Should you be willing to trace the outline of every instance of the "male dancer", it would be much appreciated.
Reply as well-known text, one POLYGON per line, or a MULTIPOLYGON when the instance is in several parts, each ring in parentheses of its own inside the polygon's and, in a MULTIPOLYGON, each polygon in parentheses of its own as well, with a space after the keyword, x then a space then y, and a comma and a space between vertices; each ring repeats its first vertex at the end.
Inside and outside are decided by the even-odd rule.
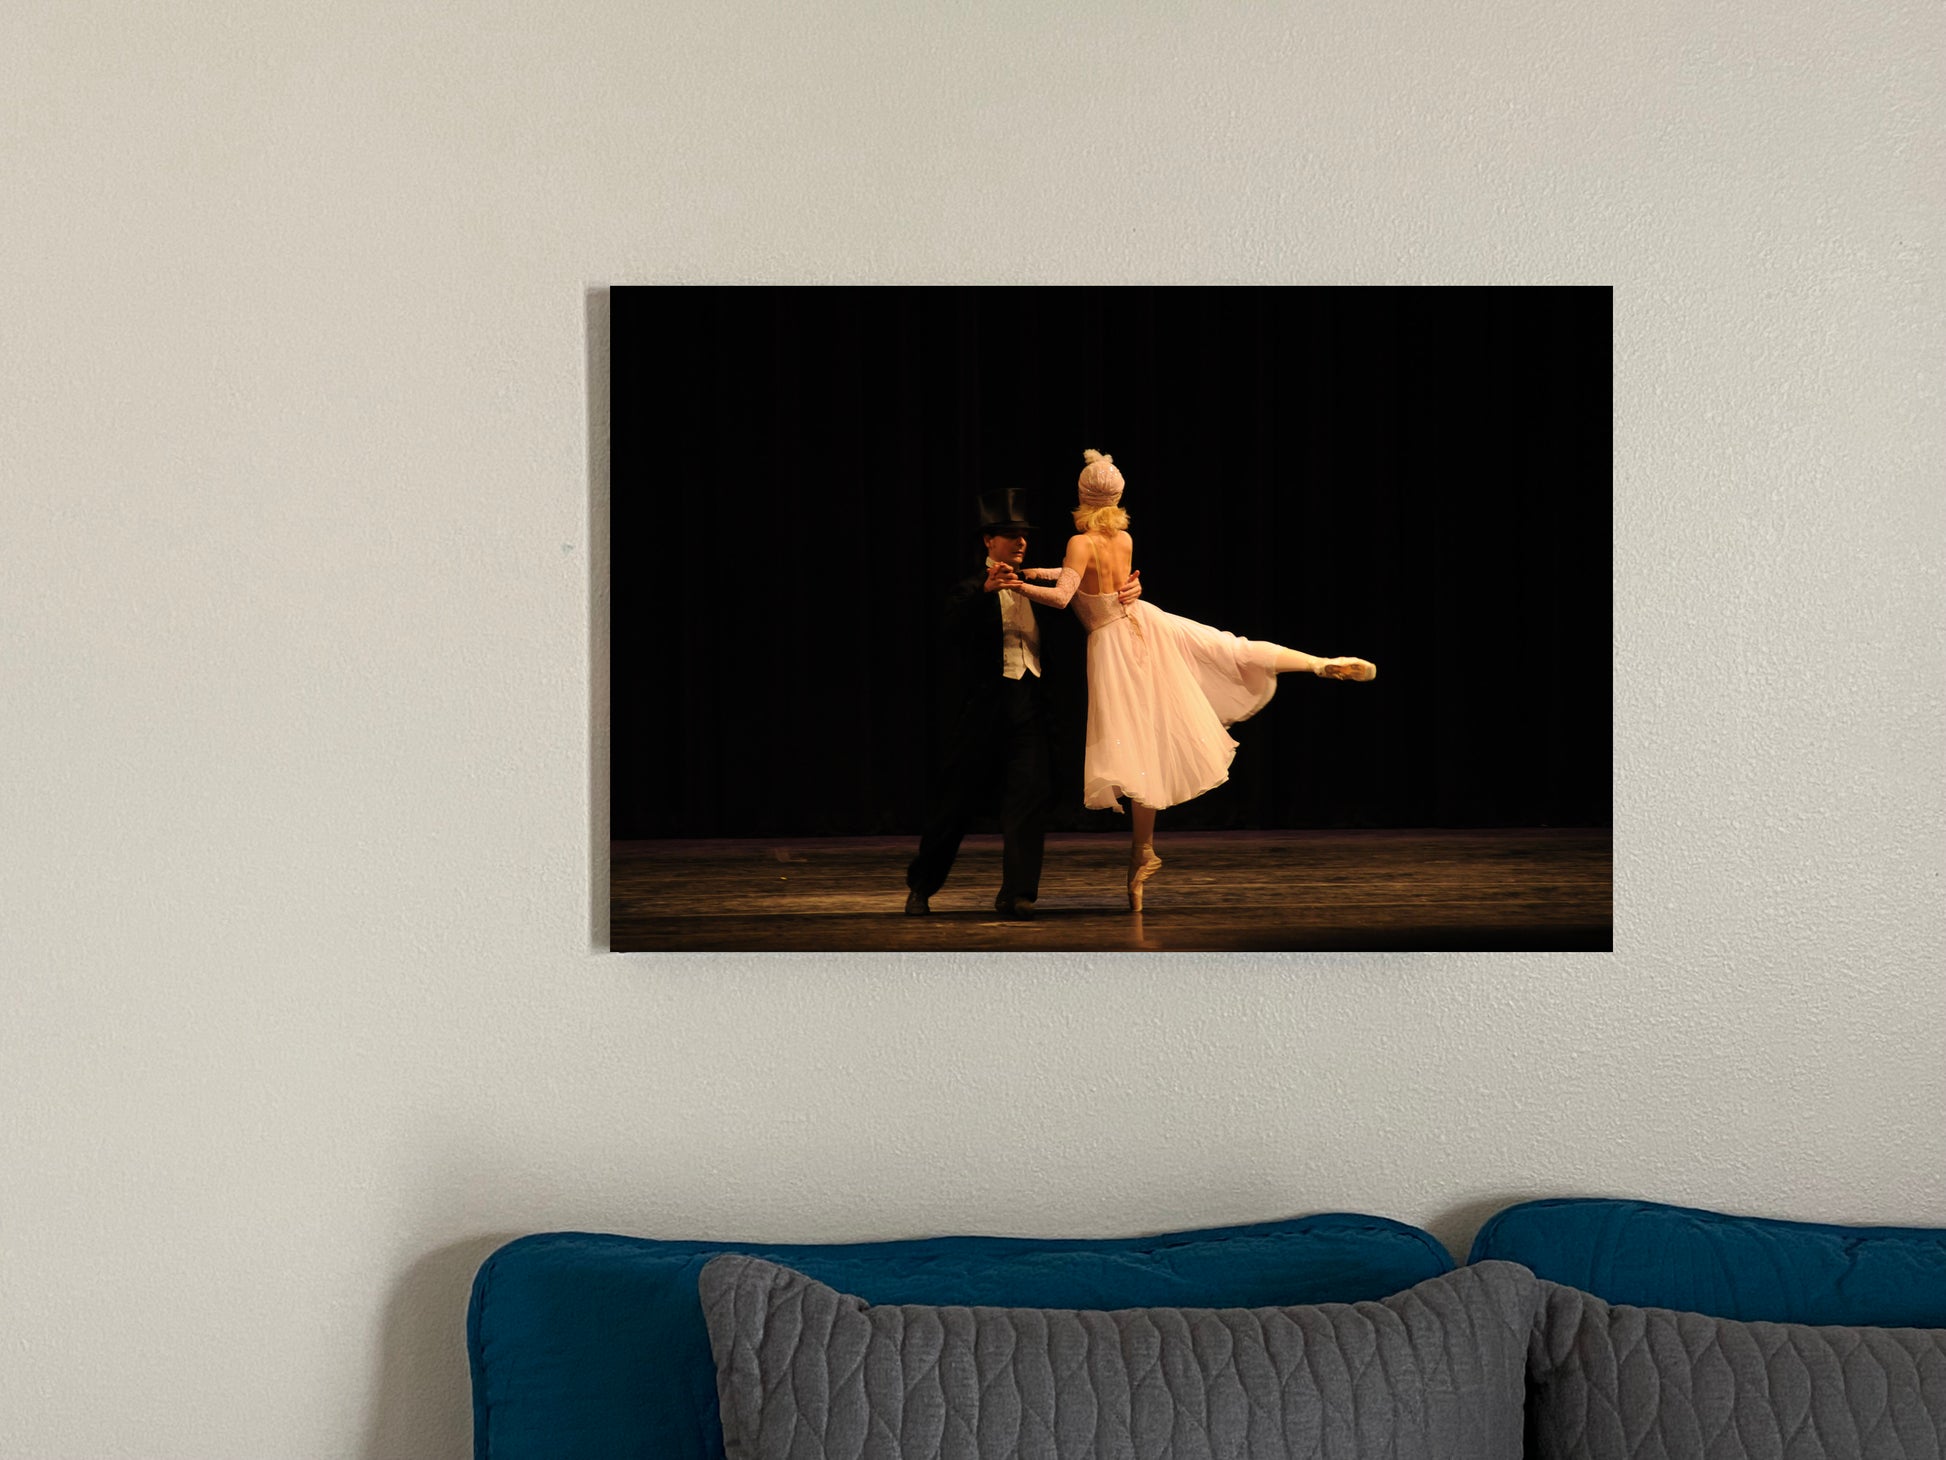
MULTIPOLYGON (((1022 593, 1000 591, 1024 561, 1031 524, 1026 519, 1025 490, 1004 489, 979 496, 980 530, 986 549, 986 569, 959 582, 949 597, 945 621, 945 654, 964 687, 917 855, 908 867, 906 914, 929 914, 929 898, 946 880, 967 827, 984 797, 997 787, 1003 846, 1003 878, 994 908, 1003 918, 1030 919, 1035 913, 1048 809, 1053 801, 1049 772, 1048 718, 1042 674, 1040 626, 1032 602, 1022 593)), ((1131 574, 1118 592, 1124 604, 1140 597, 1139 575, 1131 574)))

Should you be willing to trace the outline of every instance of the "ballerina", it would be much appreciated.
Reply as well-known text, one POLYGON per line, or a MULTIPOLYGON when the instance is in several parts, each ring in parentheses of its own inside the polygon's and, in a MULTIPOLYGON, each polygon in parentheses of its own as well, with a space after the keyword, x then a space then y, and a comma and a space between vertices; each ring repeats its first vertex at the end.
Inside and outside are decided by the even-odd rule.
POLYGON ((1121 811, 1120 797, 1129 800, 1131 843, 1127 886, 1131 911, 1142 912, 1144 886, 1163 865, 1153 846, 1156 811, 1190 800, 1226 781, 1237 744, 1225 728, 1258 712, 1274 695, 1279 673, 1309 672, 1326 679, 1368 681, 1377 673, 1372 662, 1353 657, 1323 658, 1261 640, 1251 640, 1160 610, 1145 599, 1123 604, 1116 589, 1134 574, 1128 514, 1118 504, 1126 482, 1109 455, 1085 450, 1071 537, 1061 569, 1024 569, 1000 585, 1056 609, 1072 605, 1087 630, 1088 715, 1084 764, 1084 805, 1121 811))

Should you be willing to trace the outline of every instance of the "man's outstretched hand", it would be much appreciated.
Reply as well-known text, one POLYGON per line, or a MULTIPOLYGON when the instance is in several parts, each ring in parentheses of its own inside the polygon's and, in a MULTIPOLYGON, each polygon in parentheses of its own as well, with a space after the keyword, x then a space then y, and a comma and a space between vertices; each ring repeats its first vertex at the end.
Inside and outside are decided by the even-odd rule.
MULTIPOLYGON (((1012 566, 1001 561, 989 567, 983 586, 984 592, 991 593, 1007 588, 1018 588, 1023 582, 1012 566)), ((1123 581, 1117 592, 1118 599, 1124 605, 1132 604, 1142 597, 1139 569, 1131 572, 1123 581)))

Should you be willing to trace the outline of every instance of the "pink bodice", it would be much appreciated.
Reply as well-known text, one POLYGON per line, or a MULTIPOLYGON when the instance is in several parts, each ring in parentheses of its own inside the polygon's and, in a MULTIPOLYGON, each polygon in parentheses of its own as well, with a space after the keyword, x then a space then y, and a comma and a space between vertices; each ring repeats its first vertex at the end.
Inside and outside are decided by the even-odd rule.
POLYGON ((1116 593, 1090 594, 1076 592, 1070 601, 1075 613, 1089 633, 1116 621, 1134 616, 1133 611, 1137 605, 1122 605, 1116 593))

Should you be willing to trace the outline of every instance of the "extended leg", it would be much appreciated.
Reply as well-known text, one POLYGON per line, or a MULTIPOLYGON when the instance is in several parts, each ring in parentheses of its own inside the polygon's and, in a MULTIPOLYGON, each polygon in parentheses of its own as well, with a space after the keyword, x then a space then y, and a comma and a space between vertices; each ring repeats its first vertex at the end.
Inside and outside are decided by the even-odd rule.
POLYGON ((1278 673, 1310 672, 1326 678, 1366 681, 1375 678, 1377 668, 1368 661, 1354 657, 1322 658, 1276 645, 1275 666, 1278 673))
POLYGON ((906 881, 921 905, 909 911, 926 911, 922 904, 945 883, 963 838, 994 772, 988 724, 984 716, 968 716, 960 723, 939 776, 923 828, 918 853, 909 865, 906 881))
MULTIPOLYGON (((971 817, 969 797, 961 793, 962 787, 942 786, 924 825, 917 855, 908 866, 906 881, 909 889, 922 903, 942 886, 950 870, 971 817)), ((924 911, 924 907, 909 907, 914 911, 924 911)))

